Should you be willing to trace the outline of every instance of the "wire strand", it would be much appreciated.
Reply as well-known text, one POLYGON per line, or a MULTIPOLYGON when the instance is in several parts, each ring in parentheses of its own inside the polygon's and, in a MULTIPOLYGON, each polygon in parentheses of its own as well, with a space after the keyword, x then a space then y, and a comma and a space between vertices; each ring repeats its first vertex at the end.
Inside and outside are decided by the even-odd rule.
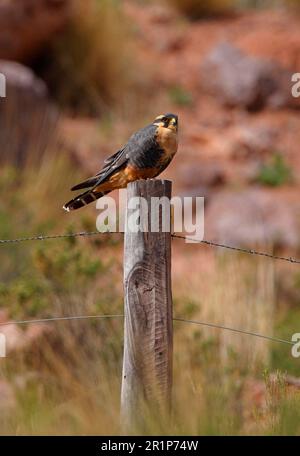
POLYGON ((124 315, 122 314, 117 314, 113 315, 85 315, 75 316, 57 317, 53 317, 41 319, 16 320, 16 321, 12 320, 7 322, 4 322, 0 323, 0 326, 7 326, 13 324, 17 324, 21 325, 26 324, 36 324, 52 322, 61 321, 83 320, 86 319, 96 319, 115 318, 124 317, 124 315))
MULTIPOLYGON (((106 315, 83 315, 75 316, 57 317, 53 317, 41 319, 13 320, 6 322, 0 323, 0 327, 15 324, 21 325, 26 324, 37 324, 61 321, 87 320, 88 319, 124 318, 124 314, 108 314, 106 315)), ((178 317, 174 317, 173 321, 181 322, 210 327, 220 329, 252 336, 261 338, 269 340, 273 342, 277 342, 292 345, 295 343, 284 339, 265 335, 258 333, 216 324, 194 320, 190 320, 178 317)))
POLYGON ((219 329, 226 330, 237 333, 248 335, 265 339, 275 342, 283 343, 285 344, 294 345, 294 343, 293 342, 275 337, 269 336, 254 332, 248 331, 243 330, 216 324, 199 321, 183 319, 184 318, 173 318, 174 321, 184 322, 187 323, 206 326, 219 329))

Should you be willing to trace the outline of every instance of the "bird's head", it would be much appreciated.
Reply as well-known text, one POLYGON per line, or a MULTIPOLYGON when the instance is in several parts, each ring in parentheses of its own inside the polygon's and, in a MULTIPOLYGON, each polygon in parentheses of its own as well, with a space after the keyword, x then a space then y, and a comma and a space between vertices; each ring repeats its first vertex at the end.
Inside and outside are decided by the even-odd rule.
POLYGON ((176 132, 178 131, 178 117, 176 114, 168 113, 166 114, 157 116, 154 121, 153 123, 154 125, 162 127, 167 128, 176 132))

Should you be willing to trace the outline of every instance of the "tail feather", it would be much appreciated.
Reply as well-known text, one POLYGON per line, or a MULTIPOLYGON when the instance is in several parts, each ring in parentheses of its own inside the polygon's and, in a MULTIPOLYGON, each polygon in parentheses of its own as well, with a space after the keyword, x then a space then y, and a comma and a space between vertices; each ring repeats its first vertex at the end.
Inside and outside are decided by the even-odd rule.
POLYGON ((71 191, 73 191, 81 189, 93 187, 97 182, 99 179, 99 177, 92 177, 76 185, 71 188, 71 191))
POLYGON ((89 190, 85 192, 84 192, 68 202, 63 206, 63 209, 69 212, 70 211, 76 210, 87 205, 100 198, 104 196, 111 191, 95 192, 91 191, 93 190, 89 190))

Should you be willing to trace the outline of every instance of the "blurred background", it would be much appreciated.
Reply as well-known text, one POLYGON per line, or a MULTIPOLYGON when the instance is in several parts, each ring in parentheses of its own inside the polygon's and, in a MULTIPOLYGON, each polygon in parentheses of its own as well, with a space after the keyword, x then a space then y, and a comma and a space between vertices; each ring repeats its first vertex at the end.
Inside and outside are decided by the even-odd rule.
MULTIPOLYGON (((68 215, 60 208, 70 197, 69 187, 99 170, 105 157, 117 150, 135 130, 144 126, 160 113, 171 112, 179 114, 180 142, 178 154, 162 177, 173 180, 173 195, 206 197, 205 239, 296 257, 300 255, 299 181, 300 99, 292 96, 292 74, 300 72, 300 1, 276 0, 0 0, 0 71, 7 79, 6 97, 0 98, 0 238, 94 230, 97 213, 93 205, 68 215)), ((1 326, 0 331, 7 336, 8 357, 0 359, 0 433, 5 434, 119 434, 119 404, 123 334, 123 319, 1 326)), ((290 346, 248 336, 175 322, 174 327, 174 385, 172 422, 148 421, 137 433, 194 434, 300 434, 300 361, 291 356, 290 346)), ((174 239, 172 266, 174 316, 219 324, 287 339, 300 330, 300 270, 298 265, 235 253, 225 253, 202 245, 192 246, 174 239)), ((86 314, 118 314, 123 312, 122 265, 123 236, 117 234, 89 238, 2 245, 0 253, 0 323, 15 320, 86 314)))

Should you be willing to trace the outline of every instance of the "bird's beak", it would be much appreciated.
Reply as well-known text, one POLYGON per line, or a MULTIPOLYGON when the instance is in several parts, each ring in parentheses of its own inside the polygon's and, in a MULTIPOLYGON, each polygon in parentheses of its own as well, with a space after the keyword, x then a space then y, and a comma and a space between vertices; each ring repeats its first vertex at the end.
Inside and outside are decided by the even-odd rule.
POLYGON ((178 123, 176 118, 174 117, 170 120, 169 124, 169 128, 173 130, 177 131, 177 129, 178 123))

